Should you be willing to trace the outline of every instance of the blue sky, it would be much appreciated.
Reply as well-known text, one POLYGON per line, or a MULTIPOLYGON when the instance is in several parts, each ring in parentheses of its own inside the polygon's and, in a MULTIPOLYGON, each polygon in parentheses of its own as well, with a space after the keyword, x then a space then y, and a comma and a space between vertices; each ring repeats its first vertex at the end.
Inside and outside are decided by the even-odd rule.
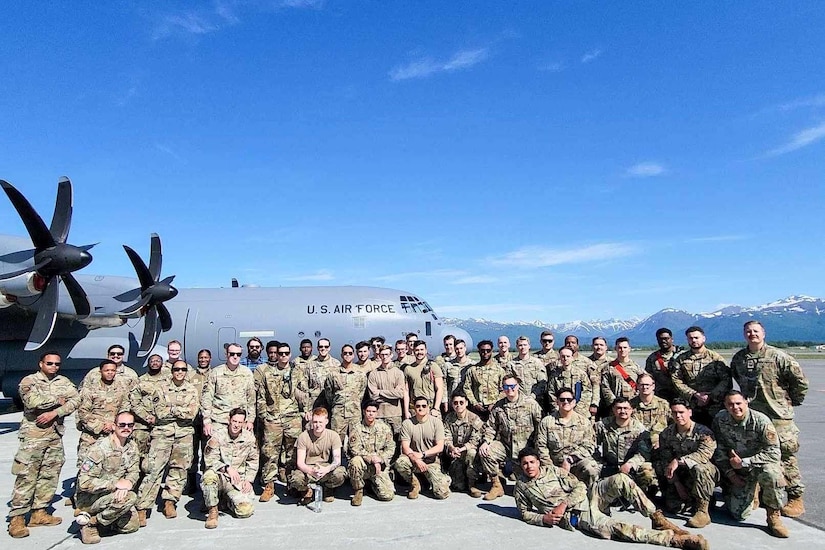
MULTIPOLYGON (((610 2, 360 2, 290 0, 195 2, 4 2, 0 25, 0 177, 17 185, 49 222, 58 176, 70 175, 75 187, 75 214, 70 240, 77 244, 101 241, 84 273, 131 274, 121 242, 148 256, 149 234, 158 231, 164 242, 164 274, 176 274, 178 287, 227 286, 231 277, 263 286, 370 285, 405 289, 425 297, 442 316, 555 321, 648 315, 666 306, 705 312, 723 304, 756 305, 793 294, 823 295, 823 207, 825 196, 825 8, 821 2, 610 2)), ((0 233, 24 234, 24 228, 6 200, 0 201, 0 233)))

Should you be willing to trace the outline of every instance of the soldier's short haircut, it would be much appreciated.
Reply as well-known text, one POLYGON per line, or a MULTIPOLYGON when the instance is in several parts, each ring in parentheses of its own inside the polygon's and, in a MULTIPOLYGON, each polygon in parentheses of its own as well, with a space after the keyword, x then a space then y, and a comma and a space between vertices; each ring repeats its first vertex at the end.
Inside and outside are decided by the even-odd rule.
POLYGON ((276 340, 271 340, 266 343, 265 349, 268 350, 272 347, 275 347, 276 349, 281 346, 281 342, 280 342, 276 340))
POLYGON ((491 340, 481 340, 481 341, 477 343, 477 349, 485 345, 490 346, 491 348, 495 346, 491 340))
POLYGON ((172 339, 174 340, 170 340, 167 344, 167 348, 172 344, 177 344, 182 347, 182 343, 178 340, 172 339))
POLYGON ((363 341, 359 341, 355 346, 355 349, 358 350, 365 348, 369 348, 370 344, 366 341, 361 340, 363 341))
POLYGON ((260 345, 263 346, 263 342, 262 341, 259 337, 255 336, 252 336, 247 342, 247 348, 252 341, 256 342, 260 345))
POLYGON ((544 338, 546 336, 554 336, 554 334, 552 330, 545 330, 541 332, 540 337, 540 338, 544 338))
POLYGON ((448 335, 444 336, 443 341, 445 343, 450 340, 454 340, 456 339, 455 336, 451 334, 446 334, 448 335))
POLYGON ((615 398, 611 404, 611 408, 616 406, 617 404, 626 403, 631 404, 631 408, 633 406, 632 405, 627 397, 621 396, 619 396, 615 398))
POLYGON ((566 336, 565 336, 564 340, 566 341, 569 339, 573 339, 578 345, 579 341, 579 340, 577 336, 571 334, 566 336))
POLYGON ((507 373, 502 379, 502 384, 504 384, 506 380, 511 380, 509 379, 515 380, 517 384, 521 385, 521 379, 516 375, 512 373, 507 373))
POLYGON ((323 342, 327 342, 328 345, 331 345, 331 341, 327 338, 323 337, 324 338, 319 338, 317 341, 317 345, 320 345, 322 341, 323 342))
POLYGON ((44 361, 46 356, 53 355, 57 355, 55 356, 61 357, 59 353, 53 350, 52 350, 44 352, 40 356, 40 357, 39 361, 43 362, 44 361))
POLYGON ((529 338, 527 336, 523 335, 522 335, 518 337, 516 341, 517 343, 520 342, 525 341, 529 344, 530 342, 529 338))
POLYGON ((413 401, 415 405, 416 404, 420 401, 423 401, 429 404, 429 399, 425 396, 416 396, 413 401))
POLYGON ((245 409, 240 407, 236 407, 232 409, 231 409, 229 413, 228 418, 230 419, 234 416, 238 415, 242 415, 245 419, 247 415, 247 414, 245 409))
POLYGON ((378 335, 380 336, 375 336, 371 338, 370 339, 370 343, 373 344, 376 342, 380 342, 383 346, 386 340, 385 337, 378 335))
POLYGON ((630 344, 629 338, 625 337, 620 337, 615 340, 615 344, 613 345, 617 346, 621 343, 627 342, 626 343, 630 344))
POLYGON ((745 322, 743 326, 743 330, 745 330, 751 325, 756 325, 760 326, 764 330, 765 328, 763 324, 758 320, 750 320, 746 322, 745 322))
POLYGON ((639 384, 640 383, 642 378, 648 378, 655 386, 655 380, 651 374, 647 372, 643 372, 645 373, 640 374, 637 379, 637 384, 639 384))
POLYGON ((354 352, 354 347, 350 344, 344 344, 341 349, 342 354, 344 350, 348 348, 353 350, 354 352))
POLYGON ((205 348, 198 351, 197 355, 199 355, 204 352, 208 354, 211 359, 212 354, 211 351, 211 350, 205 348))
POLYGON ((147 359, 147 364, 155 357, 163 361, 163 357, 158 354, 151 354, 147 359))
POLYGON ((676 397, 672 399, 669 405, 671 408, 675 406, 679 406, 680 405, 692 410, 692 406, 690 401, 685 399, 681 397, 676 397))
POLYGON ((417 340, 414 344, 413 349, 414 347, 414 349, 422 346, 426 348, 427 346, 427 344, 425 340, 417 340))
POLYGON ((460 344, 465 344, 466 346, 466 342, 462 339, 455 339, 455 344, 456 346, 460 344))
POLYGON ((567 387, 563 387, 556 390, 555 394, 554 394, 556 398, 559 398, 562 394, 567 393, 569 393, 575 397, 575 393, 572 388, 567 387))
POLYGON ((400 340, 396 340, 395 345, 397 346, 402 344, 406 346, 407 343, 406 340, 402 339, 398 339, 400 340))
POLYGON ((99 363, 98 368, 101 369, 105 366, 110 364, 116 367, 117 367, 117 364, 113 361, 109 359, 104 359, 99 363))
POLYGON ((125 349, 122 345, 118 344, 112 344, 107 350, 107 354, 111 352, 114 349, 119 349, 123 352, 125 353, 125 349))
POLYGON ((377 409, 380 409, 380 405, 377 401, 371 400, 372 401, 368 401, 364 404, 363 409, 365 410, 370 407, 373 407, 377 409))
POLYGON ((595 345, 596 341, 601 340, 607 345, 607 341, 605 337, 601 336, 597 336, 593 338, 592 337, 591 343, 595 345))
POLYGON ((312 346, 312 342, 310 339, 306 338, 302 339, 299 345, 299 347, 308 344, 311 346, 312 346))
POLYGON ((701 327, 697 326, 693 325, 695 326, 688 327, 685 331, 685 333, 686 337, 689 333, 694 332, 698 332, 704 335, 704 331, 701 327))
POLYGON ((467 396, 463 389, 459 388, 452 392, 451 399, 453 399, 457 397, 462 398, 466 400, 467 396))
POLYGON ((733 396, 742 396, 744 399, 744 396, 741 391, 735 389, 731 389, 725 394, 724 399, 726 400, 728 397, 733 396))
POLYGON ((312 416, 324 416, 328 417, 328 412, 326 408, 322 407, 317 407, 312 410, 312 416))
POLYGON ((286 342, 279 342, 278 344, 278 348, 285 347, 289 350, 291 351, 290 345, 286 342))
POLYGON ((413 337, 417 338, 418 336, 416 333, 412 332, 405 334, 405 338, 408 340, 412 337, 413 337))
POLYGON ((388 351, 392 352, 393 351, 391 346, 384 344, 380 346, 377 351, 380 353, 382 351, 388 351))
POLYGON ((518 455, 518 459, 519 463, 525 458, 530 456, 534 457, 538 459, 539 455, 538 451, 532 447, 526 447, 519 451, 518 455))
POLYGON ((242 351, 243 347, 239 343, 235 342, 227 344, 226 347, 227 352, 229 348, 234 347, 240 348, 242 351))
POLYGON ((128 409, 124 409, 117 412, 114 419, 116 423, 120 417, 125 414, 132 416, 133 420, 135 417, 135 413, 128 409))
POLYGON ((655 335, 657 338, 664 334, 667 334, 671 336, 673 335, 672 331, 669 328, 663 327, 661 328, 660 328, 656 331, 655 335))

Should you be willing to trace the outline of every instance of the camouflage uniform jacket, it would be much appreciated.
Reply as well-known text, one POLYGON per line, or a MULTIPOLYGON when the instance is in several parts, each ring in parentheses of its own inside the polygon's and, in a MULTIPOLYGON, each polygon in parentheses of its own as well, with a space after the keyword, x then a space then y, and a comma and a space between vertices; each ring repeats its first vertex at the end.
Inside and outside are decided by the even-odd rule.
POLYGON ((731 369, 733 377, 739 385, 743 394, 749 401, 751 409, 764 413, 773 420, 791 420, 795 417, 793 407, 802 404, 806 396, 809 384, 797 361, 788 354, 769 345, 764 345, 757 353, 750 353, 747 347, 736 353, 731 361, 731 369))
POLYGON ((571 389, 577 401, 575 409, 579 414, 585 415, 589 418, 590 414, 589 409, 590 405, 597 406, 598 402, 594 400, 594 394, 590 376, 585 370, 578 366, 571 364, 568 369, 560 365, 550 372, 547 387, 547 393, 550 404, 550 412, 554 412, 558 409, 555 399, 556 392, 563 388, 571 389))
POLYGON ((324 384, 325 400, 330 408, 329 413, 350 420, 350 419, 361 420, 361 405, 367 385, 366 375, 358 370, 346 370, 340 366, 337 370, 328 375, 324 384))
POLYGON ((528 354, 524 359, 517 356, 511 359, 507 366, 507 373, 517 376, 521 381, 520 385, 525 394, 531 394, 539 403, 543 403, 545 395, 547 391, 547 371, 543 362, 539 359, 528 354))
POLYGON ((732 387, 730 370, 721 355, 711 349, 707 349, 698 353, 688 350, 673 358, 672 380, 676 390, 681 397, 691 400, 697 392, 707 392, 710 397, 709 405, 722 406, 725 395, 732 387))
POLYGON ((140 376, 136 385, 133 386, 129 393, 129 406, 135 417, 135 430, 150 430, 152 425, 148 420, 150 416, 153 416, 153 404, 152 397, 156 389, 161 385, 169 382, 170 378, 168 374, 164 374, 161 369, 156 375, 152 375, 148 372, 140 376))
POLYGON ((326 361, 319 361, 317 357, 312 361, 305 362, 299 367, 302 372, 301 378, 299 382, 296 386, 296 394, 299 400, 303 405, 304 410, 310 410, 316 407, 327 407, 324 392, 324 385, 328 375, 340 366, 340 362, 329 355, 326 361))
POLYGON ((554 368, 558 365, 559 357, 558 351, 551 349, 545 352, 543 349, 538 352, 534 355, 543 362, 545 366, 548 371, 554 368))
POLYGON ((200 404, 203 394, 203 390, 209 375, 211 368, 201 369, 196 367, 187 371, 187 380, 195 386, 198 392, 198 399, 200 404))
MULTIPOLYGON (((606 367, 601 366, 593 361, 588 357, 583 356, 581 353, 576 353, 573 358, 571 365, 578 367, 587 372, 590 378, 593 397, 592 402, 598 405, 601 398, 601 378, 606 367)), ((604 357, 608 363, 607 354, 604 357)))
MULTIPOLYGON (((135 370, 124 363, 121 363, 116 370, 115 382, 127 386, 127 392, 138 382, 138 376, 135 370)), ((80 384, 78 386, 78 391, 80 392, 86 384, 100 379, 100 371, 98 367, 93 367, 84 377, 80 384)))
POLYGON ((473 364, 470 358, 465 356, 463 360, 456 358, 451 361, 445 363, 442 367, 445 378, 445 382, 444 395, 442 401, 447 402, 451 399, 453 392, 460 388, 463 388, 464 381, 469 367, 473 364))
POLYGON ((613 359, 602 372, 601 383, 601 399, 603 403, 610 404, 618 397, 622 396, 630 399, 636 394, 636 390, 617 370, 616 366, 621 366, 634 384, 638 378, 642 373, 642 369, 634 361, 630 360, 624 363, 620 363, 618 359, 613 359))
POLYGON ((771 421, 765 414, 749 409, 741 423, 734 420, 726 409, 718 413, 714 419, 713 430, 717 438, 717 447, 713 459, 722 474, 726 477, 733 469, 729 462, 730 450, 735 450, 738 456, 744 460, 743 467, 759 466, 772 463, 779 466, 781 455, 778 435, 771 421))
POLYGON ((512 402, 505 398, 499 400, 492 409, 484 430, 483 442, 489 444, 498 440, 509 452, 510 458, 516 459, 519 451, 531 443, 542 418, 542 412, 540 407, 534 399, 525 397, 523 394, 519 394, 518 398, 512 402))
POLYGON ((250 431, 244 430, 234 439, 229 436, 227 429, 220 427, 214 431, 206 446, 204 454, 206 468, 218 472, 227 466, 237 469, 242 478, 252 484, 258 471, 259 454, 254 434, 250 431))
POLYGON ((570 523, 570 517, 573 512, 586 512, 589 508, 589 503, 586 486, 570 473, 551 465, 547 466, 542 465, 539 475, 534 479, 530 479, 523 475, 518 476, 514 491, 514 499, 522 520, 528 524, 543 526, 543 515, 562 503, 567 503, 567 508, 559 526, 567 530, 575 530, 570 523))
POLYGON ((470 405, 479 405, 488 406, 497 402, 501 397, 501 386, 505 371, 496 362, 490 361, 486 364, 477 363, 469 367, 466 374, 463 388, 470 405))
POLYGON ((654 448, 658 446, 660 433, 666 428, 671 421, 671 414, 670 407, 668 402, 654 395, 650 404, 643 403, 640 396, 633 397, 630 402, 634 408, 633 417, 642 422, 650 433, 651 442, 654 448))
POLYGON ((685 465, 690 468, 697 464, 711 464, 717 446, 714 433, 707 427, 694 422, 692 427, 684 434, 679 433, 676 424, 671 424, 661 433, 659 439, 659 451, 656 462, 656 471, 663 471, 673 459, 684 461, 685 465))
POLYGON ((254 422, 256 414, 256 400, 253 374, 248 368, 240 365, 233 371, 225 363, 212 369, 203 390, 201 401, 201 407, 204 423, 216 422, 227 425, 229 420, 229 412, 236 407, 243 408, 246 412, 246 421, 254 422))
POLYGON ((653 377, 656 385, 656 395, 663 393, 673 395, 677 394, 672 379, 673 365, 672 360, 677 354, 678 347, 675 347, 664 354, 659 350, 653 352, 646 358, 644 370, 653 377))
POLYGON ((358 456, 365 457, 375 454, 381 457, 382 461, 385 465, 389 465, 395 452, 396 446, 392 430, 386 423, 379 419, 376 419, 372 426, 367 426, 362 422, 352 426, 349 435, 348 455, 352 458, 358 456))
POLYGON ((595 425, 596 439, 596 448, 595 457, 606 466, 617 467, 627 463, 634 469, 651 460, 651 445, 649 432, 640 421, 632 417, 628 425, 624 427, 617 426, 615 418, 611 416, 603 419, 595 425))
POLYGON ((199 411, 198 391, 196 387, 186 380, 179 386, 175 385, 173 381, 167 380, 165 384, 159 385, 152 396, 153 408, 153 413, 156 418, 156 422, 152 437, 163 436, 184 436, 194 433, 193 422, 199 411))
POLYGON ((449 412, 444 419, 445 439, 445 450, 455 447, 467 446, 467 448, 476 449, 480 443, 484 429, 484 424, 478 416, 471 411, 467 410, 464 418, 459 418, 454 411, 449 412))
POLYGON ((536 447, 539 453, 540 460, 543 466, 551 464, 559 466, 569 457, 574 464, 585 458, 592 457, 595 449, 596 439, 593 426, 589 418, 574 412, 570 419, 566 420, 561 419, 557 412, 542 419, 536 435, 536 447))
POLYGON ((24 411, 18 434, 19 438, 38 438, 55 432, 62 436, 65 430, 63 422, 64 418, 74 412, 79 407, 79 394, 73 383, 66 376, 57 375, 50 379, 39 371, 23 378, 18 387, 19 394, 24 406, 24 411), (57 411, 57 416, 49 425, 41 428, 36 423, 36 419, 40 414, 50 411, 57 411))
POLYGON ((131 481, 133 491, 140 475, 139 462, 139 455, 137 444, 130 439, 121 447, 117 442, 115 436, 110 434, 97 440, 90 448, 80 467, 77 478, 77 486, 79 497, 87 496, 92 498, 114 492, 117 480, 124 479, 131 481))
POLYGON ((267 422, 285 422, 300 415, 302 407, 297 398, 296 389, 303 376, 302 369, 289 365, 283 370, 276 365, 268 364, 256 369, 254 375, 256 391, 256 408, 258 417, 267 422))
POLYGON ((82 431, 97 436, 101 434, 106 422, 113 422, 117 414, 128 405, 128 387, 115 381, 110 384, 104 384, 101 379, 86 382, 80 392, 80 400, 77 415, 77 426, 82 431))

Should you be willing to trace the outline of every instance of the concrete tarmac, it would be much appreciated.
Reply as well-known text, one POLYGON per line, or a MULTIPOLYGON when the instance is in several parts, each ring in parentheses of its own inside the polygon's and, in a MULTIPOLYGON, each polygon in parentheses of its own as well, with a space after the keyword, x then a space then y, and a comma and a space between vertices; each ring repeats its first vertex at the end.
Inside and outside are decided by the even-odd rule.
MULTIPOLYGON (((360 508, 349 506, 350 488, 340 488, 335 503, 324 503, 322 513, 316 513, 295 504, 295 499, 285 496, 283 486, 278 486, 278 498, 266 503, 256 503, 256 512, 251 518, 240 520, 221 513, 217 530, 205 530, 205 515, 200 512, 200 494, 193 500, 185 496, 178 508, 179 517, 170 521, 154 509, 146 528, 129 535, 104 536, 97 548, 194 550, 224 547, 236 550, 270 548, 356 548, 360 550, 393 546, 413 548, 544 548, 558 544, 566 546, 586 545, 591 549, 614 548, 620 543, 596 539, 577 532, 531 526, 519 521, 510 483, 506 496, 489 503, 463 494, 454 494, 446 501, 436 501, 425 491, 418 500, 405 499, 406 489, 400 487, 398 496, 390 503, 381 503, 367 496, 360 508)), ((825 451, 825 359, 801 360, 802 365, 812 384, 805 404, 797 409, 797 419, 802 433, 801 466, 807 489, 805 500, 807 512, 800 520, 783 519, 791 534, 790 539, 777 539, 766 533, 764 509, 756 510, 746 522, 736 524, 720 509, 713 513, 714 523, 703 529, 690 530, 705 536, 715 549, 825 549, 825 473, 819 463, 825 451)), ((55 497, 54 507, 64 523, 58 526, 32 528, 30 537, 12 540, 4 527, 0 535, 0 546, 4 549, 60 549, 81 547, 71 509, 63 505, 63 499, 55 497)), ((18 443, 17 436, 21 412, 0 414, 0 494, 5 495, 6 511, 14 480, 10 472, 18 443)), ((78 435, 71 416, 67 421, 66 461, 61 478, 65 484, 74 477, 78 435)), ((648 527, 650 522, 638 513, 614 512, 614 517, 648 527)), ((680 526, 685 518, 673 520, 680 526)))

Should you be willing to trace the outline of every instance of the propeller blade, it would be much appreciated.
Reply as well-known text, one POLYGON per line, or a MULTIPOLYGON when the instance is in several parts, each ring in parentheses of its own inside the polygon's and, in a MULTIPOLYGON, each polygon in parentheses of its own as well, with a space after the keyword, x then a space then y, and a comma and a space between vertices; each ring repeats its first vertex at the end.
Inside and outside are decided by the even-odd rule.
POLYGON ((161 241, 159 235, 155 233, 151 233, 151 244, 149 268, 149 273, 151 274, 153 281, 157 281, 160 275, 162 263, 162 252, 161 241))
POLYGON ((51 233, 41 218, 33 208, 27 199, 13 186, 5 180, 0 180, 0 184, 20 216, 30 236, 34 245, 37 250, 43 250, 55 246, 56 242, 51 233))
POLYGON ((141 288, 136 288, 115 296, 113 298, 121 302, 132 302, 141 298, 141 288))
POLYGON ((158 323, 156 308, 150 308, 144 317, 144 330, 138 354, 145 354, 154 347, 160 333, 158 323))
POLYGON ((27 273, 35 271, 44 267, 51 263, 52 259, 47 257, 46 259, 35 265, 34 266, 25 268, 17 271, 1 274, 0 275, 0 280, 4 280, 8 279, 27 273))
POLYGON ((169 331, 172 327, 172 319, 170 314, 168 310, 164 304, 161 303, 156 306, 158 313, 161 326, 164 332, 169 331))
POLYGON ((118 312, 119 314, 124 315, 130 315, 134 313, 139 310, 147 304, 148 304, 151 299, 151 295, 146 294, 137 302, 129 306, 118 312))
POLYGON ((126 245, 122 245, 127 254, 134 268, 141 286, 141 289, 146 289, 153 285, 155 281, 142 259, 133 249, 126 245))
POLYGON ((174 275, 164 278, 162 281, 160 281, 161 284, 170 285, 176 276, 174 275))
POLYGON ((91 244, 85 245, 78 247, 78 248, 83 251, 87 251, 100 243, 93 243, 91 244))
POLYGON ((72 185, 70 181, 67 177, 63 176, 58 180, 58 189, 54 212, 50 228, 50 232, 56 242, 65 243, 70 229, 73 205, 73 198, 72 185))
POLYGON ((7 263, 21 263, 25 261, 33 259, 36 249, 29 249, 28 250, 24 250, 10 253, 0 256, 0 261, 7 263))
POLYGON ((61 276, 74 306, 77 315, 82 318, 88 316, 92 310, 87 295, 81 286, 71 273, 61 276))
POLYGON ((59 279, 55 276, 47 284, 38 302, 38 313, 27 343, 25 347, 25 351, 33 351, 39 349, 49 338, 53 332, 57 317, 58 294, 59 288, 59 279))

